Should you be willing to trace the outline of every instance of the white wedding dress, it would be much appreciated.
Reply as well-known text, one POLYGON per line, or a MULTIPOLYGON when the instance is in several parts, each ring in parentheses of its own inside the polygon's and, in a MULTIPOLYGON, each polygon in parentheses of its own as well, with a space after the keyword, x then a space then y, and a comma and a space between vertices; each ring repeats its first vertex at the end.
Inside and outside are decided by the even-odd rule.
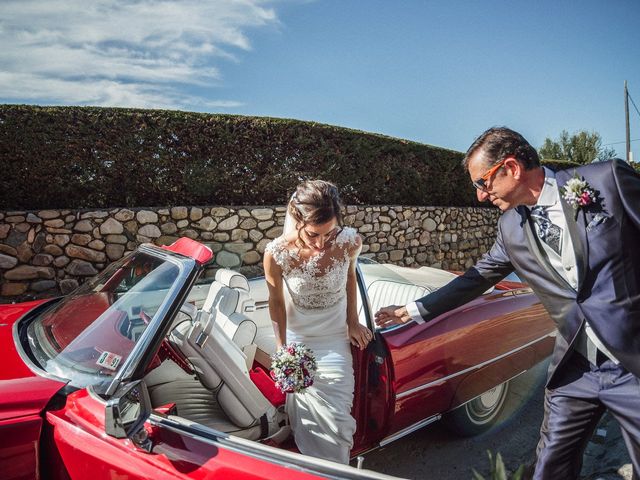
POLYGON ((287 342, 295 341, 303 343, 314 352, 317 364, 313 385, 301 393, 287 394, 286 407, 296 443, 301 453, 348 464, 356 426, 355 420, 350 414, 353 400, 354 380, 351 351, 346 318, 347 314, 346 286, 350 257, 358 253, 357 233, 355 229, 346 227, 337 235, 332 245, 320 253, 305 260, 300 259, 295 246, 290 246, 283 236, 269 243, 266 248, 283 271, 284 291, 287 319, 287 342))

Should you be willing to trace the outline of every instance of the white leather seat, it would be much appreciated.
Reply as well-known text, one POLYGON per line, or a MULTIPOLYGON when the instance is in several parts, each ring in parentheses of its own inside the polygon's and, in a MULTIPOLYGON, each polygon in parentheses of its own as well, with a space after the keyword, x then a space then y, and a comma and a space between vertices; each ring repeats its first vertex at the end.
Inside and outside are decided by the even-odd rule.
POLYGON ((267 400, 250 379, 244 353, 224 332, 216 320, 217 311, 215 309, 211 315, 204 311, 192 325, 189 321, 181 324, 171 333, 171 340, 189 360, 202 384, 214 395, 220 407, 236 428, 226 431, 248 439, 254 440, 272 435, 280 430, 279 422, 281 415, 271 403, 267 400))
POLYGON ((219 404, 214 394, 208 389, 193 375, 188 374, 174 362, 166 359, 162 364, 154 369, 145 376, 145 383, 148 388, 153 408, 172 403, 176 405, 178 415, 182 417, 207 426, 216 430, 229 433, 239 430, 237 426, 231 422, 219 404))
POLYGON ((191 382, 175 369, 164 368, 165 373, 159 373, 152 380, 158 385, 153 389, 154 403, 167 403, 172 397, 178 399, 178 415, 222 431, 253 440, 270 437, 278 441, 279 437, 286 436, 289 426, 280 427, 285 415, 271 404, 250 379, 248 361, 243 350, 253 344, 257 329, 255 323, 243 314, 243 310, 255 305, 249 294, 249 286, 246 277, 234 271, 220 269, 210 287, 202 309, 194 316, 188 315, 193 320, 180 323, 169 335, 169 340, 188 360, 197 375, 191 382), (167 372, 179 382, 167 381, 167 372), (181 388, 185 388, 185 392, 177 392, 181 388), (194 395, 188 399, 188 392, 194 395))
POLYGON ((367 291, 371 305, 372 312, 376 312, 382 307, 390 305, 403 305, 420 298, 424 296, 432 290, 425 287, 408 283, 404 283, 387 280, 376 280, 369 285, 367 291))
POLYGON ((255 302, 250 293, 250 288, 248 280, 244 275, 238 272, 228 269, 221 268, 216 273, 215 280, 237 291, 238 293, 238 299, 235 311, 245 314, 255 311, 255 302))
POLYGON ((266 353, 271 354, 275 353, 276 347, 276 342, 274 328, 270 316, 268 299, 269 299, 268 287, 264 278, 252 279, 250 283, 250 294, 254 302, 254 307, 255 311, 246 314, 257 324, 257 333, 254 342, 259 349, 266 353))
POLYGON ((255 304, 249 296, 249 288, 247 279, 242 275, 229 269, 219 269, 210 287, 200 315, 206 314, 214 317, 216 322, 225 334, 242 349, 253 343, 257 332, 256 324, 244 315, 244 311, 250 310, 252 305, 255 310, 255 304))

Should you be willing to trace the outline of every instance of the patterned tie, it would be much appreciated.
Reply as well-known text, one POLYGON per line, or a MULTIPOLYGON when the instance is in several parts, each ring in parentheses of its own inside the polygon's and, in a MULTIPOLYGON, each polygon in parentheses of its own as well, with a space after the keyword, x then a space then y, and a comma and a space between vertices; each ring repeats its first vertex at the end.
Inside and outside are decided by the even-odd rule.
POLYGON ((534 206, 531 210, 531 216, 534 222, 536 232, 539 238, 544 242, 559 255, 561 255, 561 247, 562 229, 557 225, 551 222, 549 218, 545 207, 541 206, 534 206))

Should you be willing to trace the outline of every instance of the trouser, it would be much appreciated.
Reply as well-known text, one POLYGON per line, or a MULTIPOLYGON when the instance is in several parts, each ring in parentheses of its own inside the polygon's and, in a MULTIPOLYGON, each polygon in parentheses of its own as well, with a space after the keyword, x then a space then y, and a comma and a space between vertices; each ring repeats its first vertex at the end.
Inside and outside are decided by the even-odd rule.
POLYGON ((568 379, 567 383, 557 388, 545 390, 544 415, 537 451, 537 458, 533 480, 569 480, 578 478, 581 470, 584 451, 602 415, 607 409, 619 423, 626 446, 632 461, 635 479, 640 478, 640 382, 638 378, 610 360, 599 356, 598 365, 592 364, 575 352, 563 367, 564 378, 568 379))

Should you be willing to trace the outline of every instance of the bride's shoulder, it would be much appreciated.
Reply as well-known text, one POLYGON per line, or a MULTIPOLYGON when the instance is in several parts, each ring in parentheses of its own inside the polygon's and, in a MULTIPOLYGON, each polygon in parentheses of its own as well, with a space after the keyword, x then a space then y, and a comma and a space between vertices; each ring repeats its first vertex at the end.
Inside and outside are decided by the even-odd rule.
POLYGON ((278 264, 282 265, 287 257, 291 256, 292 252, 291 247, 291 242, 283 235, 274 239, 265 246, 265 253, 268 253, 275 259, 278 264))
POLYGON ((282 235, 272 240, 266 244, 265 248, 265 252, 269 252, 269 253, 273 254, 284 249, 287 249, 288 242, 284 235, 282 235))
POLYGON ((350 250, 356 248, 360 248, 362 244, 362 240, 356 229, 352 227, 343 227, 337 236, 336 241, 337 245, 341 247, 346 246, 350 250))

